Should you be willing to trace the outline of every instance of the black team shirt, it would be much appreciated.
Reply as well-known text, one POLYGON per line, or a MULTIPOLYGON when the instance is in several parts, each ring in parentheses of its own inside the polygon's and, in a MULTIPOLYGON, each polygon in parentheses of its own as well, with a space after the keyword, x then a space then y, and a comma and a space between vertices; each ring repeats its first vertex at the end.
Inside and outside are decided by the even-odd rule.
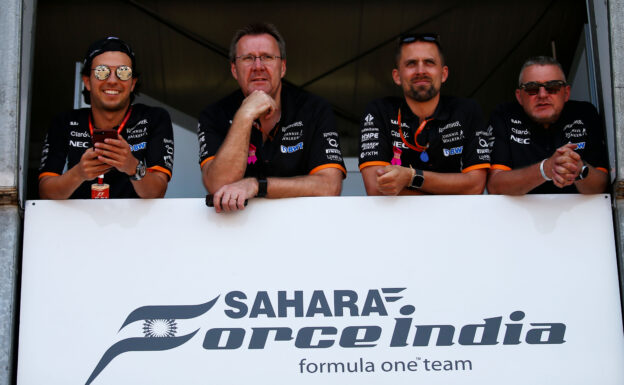
MULTIPOLYGON (((148 171, 159 171, 165 173, 170 179, 172 175, 174 150, 173 132, 171 120, 167 112, 163 108, 149 107, 142 104, 134 104, 129 118, 120 135, 130 144, 133 156, 144 163, 148 171)), ((70 169, 80 162, 81 157, 87 149, 93 147, 88 121, 91 110, 87 108, 72 110, 57 116, 52 121, 43 146, 39 178, 48 175, 61 175, 67 162, 67 169, 70 169)), ((104 175, 104 182, 110 185, 110 198, 138 198, 128 175, 113 168, 104 175)), ((91 186, 96 180, 83 182, 71 195, 69 199, 91 199, 91 186)))
MULTIPOLYGON (((337 168, 346 174, 333 114, 328 103, 318 97, 282 83, 281 100, 282 114, 280 120, 271 132, 268 139, 263 143, 262 133, 255 124, 252 130, 245 177, 287 177, 312 174, 325 168, 337 168)), ((212 159, 223 142, 232 123, 233 118, 244 99, 243 93, 239 90, 203 110, 199 118, 198 135, 200 150, 200 166, 212 159)))

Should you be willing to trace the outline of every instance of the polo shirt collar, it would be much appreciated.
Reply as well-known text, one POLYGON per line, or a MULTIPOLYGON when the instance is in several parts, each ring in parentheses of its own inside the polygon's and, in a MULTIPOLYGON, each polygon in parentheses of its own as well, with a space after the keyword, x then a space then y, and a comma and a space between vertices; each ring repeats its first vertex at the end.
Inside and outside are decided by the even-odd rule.
MULTIPOLYGON (((448 120, 450 118, 451 112, 449 105, 448 100, 445 96, 441 95, 440 94, 440 98, 432 116, 426 118, 429 119, 444 121, 448 120)), ((401 110, 405 117, 405 121, 414 119, 418 120, 418 118, 412 111, 405 99, 405 97, 402 98, 401 110)))

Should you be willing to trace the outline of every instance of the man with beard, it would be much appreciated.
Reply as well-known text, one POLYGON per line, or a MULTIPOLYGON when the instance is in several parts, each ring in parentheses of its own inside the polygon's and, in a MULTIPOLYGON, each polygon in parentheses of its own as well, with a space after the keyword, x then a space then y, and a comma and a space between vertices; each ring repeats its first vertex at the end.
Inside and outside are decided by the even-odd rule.
POLYGON ((259 197, 275 198, 305 196, 339 195, 343 178, 346 174, 333 115, 329 104, 318 97, 282 83, 286 70, 286 55, 284 39, 272 24, 259 23, 250 25, 236 32, 230 46, 230 64, 231 73, 240 86, 239 90, 205 109, 199 119, 198 138, 200 146, 200 160, 203 182, 207 190, 213 194, 213 202, 216 212, 242 210, 248 198, 259 197))
POLYGON ((401 37, 398 44, 395 65, 392 74, 395 84, 402 88, 403 98, 389 97, 376 100, 369 104, 362 120, 361 127, 359 166, 368 195, 468 194, 480 194, 484 190, 487 170, 490 165, 488 142, 490 137, 486 131, 480 108, 475 101, 440 95, 440 87, 447 79, 449 74, 437 34, 409 34, 401 37))
POLYGON ((517 102, 500 104, 492 114, 490 124, 493 129, 494 141, 492 152, 492 166, 488 178, 488 189, 489 193, 519 195, 529 193, 603 193, 608 183, 608 161, 602 125, 595 107, 591 103, 569 100, 570 89, 560 64, 551 57, 539 56, 527 60, 520 71, 519 85, 515 92, 517 102))
POLYGON ((88 49, 81 72, 84 85, 83 95, 86 103, 92 107, 67 112, 56 117, 53 121, 46 137, 42 153, 39 181, 39 193, 42 199, 57 199, 102 197, 102 191, 107 190, 103 197, 118 198, 155 198, 164 196, 173 169, 173 132, 170 117, 165 110, 138 104, 131 105, 138 88, 138 75, 134 53, 129 45, 117 37, 108 37, 92 44, 88 49), (68 170, 63 172, 66 164, 68 170))

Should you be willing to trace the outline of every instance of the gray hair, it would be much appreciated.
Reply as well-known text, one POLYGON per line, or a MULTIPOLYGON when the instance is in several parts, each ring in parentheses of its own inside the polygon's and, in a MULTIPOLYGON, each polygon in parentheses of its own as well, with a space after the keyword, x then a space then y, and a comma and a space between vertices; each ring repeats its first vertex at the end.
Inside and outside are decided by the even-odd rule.
POLYGON ((255 36, 265 34, 271 35, 277 42, 282 60, 286 60, 286 50, 285 41, 277 29, 273 24, 262 22, 250 24, 236 31, 232 39, 229 50, 229 58, 230 62, 234 62, 236 58, 236 46, 239 40, 243 37, 249 35, 255 36))
POLYGON ((562 80, 566 81, 565 74, 561 65, 557 60, 551 57, 547 56, 537 56, 529 58, 525 61, 521 68, 518 80, 518 86, 522 85, 522 78, 524 70, 528 67, 535 65, 546 66, 550 65, 558 67, 563 75, 564 79, 562 80))

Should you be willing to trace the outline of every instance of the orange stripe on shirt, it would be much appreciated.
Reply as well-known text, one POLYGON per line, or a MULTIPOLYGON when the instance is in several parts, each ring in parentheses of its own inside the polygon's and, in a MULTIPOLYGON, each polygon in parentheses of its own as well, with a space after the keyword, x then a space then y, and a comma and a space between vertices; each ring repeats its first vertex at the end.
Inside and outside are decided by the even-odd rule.
POLYGON ((41 179, 42 177, 49 176, 59 176, 61 175, 53 172, 44 172, 39 175, 38 179, 41 179))
POLYGON ((499 164, 495 164, 490 166, 491 169, 495 169, 505 171, 510 171, 513 170, 509 167, 504 165, 499 164))
POLYGON ((200 163, 200 168, 203 167, 204 164, 209 161, 214 159, 215 157, 216 156, 212 156, 210 157, 209 157, 204 160, 200 163))
POLYGON ((170 171, 167 169, 160 166, 153 166, 147 169, 150 172, 154 172, 156 171, 164 173, 167 175, 168 175, 169 179, 171 179, 172 175, 170 171))
POLYGON ((598 170, 603 172, 607 174, 609 173, 607 169, 606 168, 598 167, 594 167, 598 170))
POLYGON ((362 163, 359 167, 360 172, 363 168, 364 168, 372 166, 386 166, 391 164, 389 162, 381 161, 370 161, 368 162, 362 163))
POLYGON ((466 173, 473 170, 481 169, 486 168, 490 168, 490 164, 489 163, 486 163, 482 164, 477 164, 466 168, 462 170, 462 173, 466 173))
POLYGON ((337 168, 340 170, 346 175, 347 173, 345 168, 339 164, 328 163, 330 164, 326 164, 318 166, 311 170, 309 173, 311 175, 323 169, 332 168, 337 168))

